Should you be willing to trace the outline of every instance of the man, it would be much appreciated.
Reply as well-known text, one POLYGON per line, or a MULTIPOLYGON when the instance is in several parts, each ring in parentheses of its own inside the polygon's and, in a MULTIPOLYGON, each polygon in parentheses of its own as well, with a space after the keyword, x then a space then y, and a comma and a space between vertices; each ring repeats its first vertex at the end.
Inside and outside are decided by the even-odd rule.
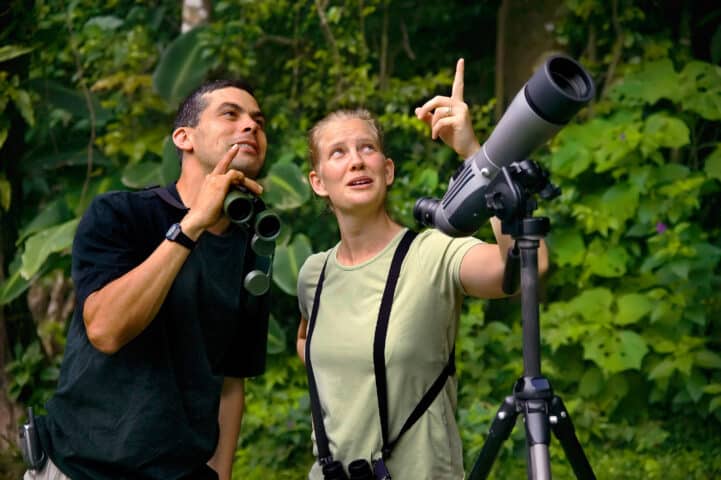
POLYGON ((243 412, 244 377, 258 375, 264 370, 268 311, 268 296, 252 297, 243 290, 243 275, 253 260, 247 230, 229 222, 222 209, 223 201, 231 186, 241 185, 258 194, 263 189, 254 180, 263 165, 267 145, 263 115, 248 85, 230 80, 206 83, 189 96, 178 110, 172 138, 181 156, 181 173, 176 185, 137 192, 112 192, 96 198, 79 224, 73 248, 73 276, 77 293, 76 311, 70 327, 57 392, 47 405, 48 415, 37 419, 40 442, 50 460, 40 472, 29 470, 25 479, 51 478, 56 468, 72 479, 229 479, 243 412))

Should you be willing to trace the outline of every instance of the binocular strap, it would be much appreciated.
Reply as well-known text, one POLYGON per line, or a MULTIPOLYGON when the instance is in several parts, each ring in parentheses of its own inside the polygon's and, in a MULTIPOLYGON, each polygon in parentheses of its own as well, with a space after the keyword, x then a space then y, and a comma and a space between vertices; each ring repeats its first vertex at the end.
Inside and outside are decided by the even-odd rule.
MULTIPOLYGON (((387 385, 384 353, 388 326, 395 290, 403 261, 413 240, 417 234, 409 229, 404 235, 394 253, 381 302, 375 333, 373 350, 374 367, 383 445, 382 450, 382 461, 390 458, 392 450, 401 437, 425 412, 443 388, 448 377, 455 373, 455 346, 451 350, 447 364, 406 420, 396 438, 390 442, 388 430, 388 410, 387 385)), ((333 461, 322 417, 322 413, 310 357, 310 344, 317 315, 327 262, 326 258, 319 277, 309 324, 305 348, 305 356, 310 394, 311 409, 320 464, 325 465, 333 461)))

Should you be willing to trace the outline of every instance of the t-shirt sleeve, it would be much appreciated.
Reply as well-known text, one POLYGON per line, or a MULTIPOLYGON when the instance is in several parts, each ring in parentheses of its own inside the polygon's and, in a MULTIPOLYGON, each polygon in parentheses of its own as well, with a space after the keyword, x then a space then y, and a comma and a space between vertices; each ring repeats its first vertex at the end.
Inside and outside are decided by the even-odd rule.
POLYGON ((313 254, 305 260, 299 271, 297 286, 298 303, 300 312, 302 317, 308 320, 311 314, 317 283, 328 252, 313 254))
POLYGON ((460 272, 463 258, 471 248, 483 242, 473 237, 454 238, 434 229, 428 229, 419 234, 417 239, 419 251, 419 259, 424 264, 424 271, 429 272, 429 277, 440 290, 454 297, 459 297, 466 294, 461 283, 460 272))
POLYGON ((142 254, 133 243, 132 219, 122 192, 104 194, 95 198, 79 223, 73 243, 72 256, 72 274, 77 294, 78 305, 82 305, 88 296, 129 271, 142 262, 142 254))

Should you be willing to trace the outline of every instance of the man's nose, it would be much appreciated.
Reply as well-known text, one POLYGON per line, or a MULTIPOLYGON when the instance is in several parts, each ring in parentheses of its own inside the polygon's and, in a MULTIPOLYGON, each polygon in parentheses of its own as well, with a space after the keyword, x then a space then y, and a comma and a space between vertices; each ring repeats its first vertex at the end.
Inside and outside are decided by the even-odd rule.
POLYGON ((260 127, 259 123, 252 117, 247 114, 242 120, 242 130, 245 132, 253 132, 257 131, 260 127))

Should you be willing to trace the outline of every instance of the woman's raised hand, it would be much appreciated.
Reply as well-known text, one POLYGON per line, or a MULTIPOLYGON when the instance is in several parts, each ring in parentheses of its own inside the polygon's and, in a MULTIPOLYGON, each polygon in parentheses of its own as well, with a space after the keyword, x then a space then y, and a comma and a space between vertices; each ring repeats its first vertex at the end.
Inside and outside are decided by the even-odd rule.
POLYGON ((416 116, 431 127, 431 136, 434 140, 439 137, 460 156, 465 159, 471 156, 481 147, 474 134, 468 107, 463 99, 464 93, 464 59, 458 59, 451 96, 436 96, 415 110, 416 116))

